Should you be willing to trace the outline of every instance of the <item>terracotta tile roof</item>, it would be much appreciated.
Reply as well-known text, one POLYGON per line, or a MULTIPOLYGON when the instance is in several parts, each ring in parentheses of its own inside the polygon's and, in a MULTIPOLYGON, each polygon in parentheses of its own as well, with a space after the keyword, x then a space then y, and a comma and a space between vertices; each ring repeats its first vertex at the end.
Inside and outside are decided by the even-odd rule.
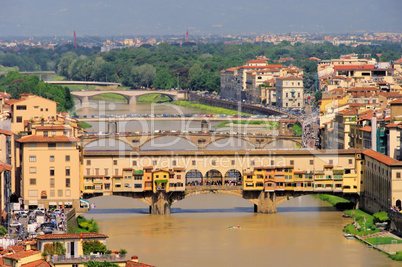
POLYGON ((301 170, 296 170, 295 169, 294 174, 302 174, 305 172, 301 170))
POLYGON ((350 107, 364 107, 365 105, 366 104, 360 103, 350 103, 350 107))
POLYGON ((395 128, 399 126, 399 125, 395 123, 391 123, 385 126, 388 128, 395 128))
POLYGON ((22 138, 17 140, 18 142, 23 143, 65 143, 80 142, 80 139, 74 137, 62 136, 47 137, 36 135, 29 135, 31 136, 22 137, 22 138))
POLYGON ((358 113, 357 109, 351 108, 337 112, 338 114, 345 115, 357 115, 358 113))
POLYGON ((7 250, 8 249, 11 250, 15 253, 17 253, 25 250, 25 247, 20 245, 17 245, 13 246, 8 246, 7 250))
POLYGON ((104 234, 96 233, 73 233, 71 234, 49 234, 37 236, 36 239, 43 240, 51 240, 70 239, 80 239, 103 238, 108 238, 108 236, 104 234))
POLYGON ((402 99, 399 99, 395 100, 389 103, 392 105, 393 104, 402 104, 402 99))
POLYGON ((399 162, 399 161, 395 159, 380 153, 376 151, 370 150, 372 149, 368 149, 361 152, 365 155, 383 163, 390 166, 391 165, 395 163, 399 162))
POLYGON ((304 79, 300 77, 288 76, 286 77, 278 77, 277 80, 302 80, 304 79))
POLYGON ((381 92, 378 94, 388 98, 402 98, 402 94, 398 92, 381 92))
POLYGON ((38 130, 60 130, 69 129, 69 127, 62 125, 51 125, 47 126, 36 126, 35 128, 38 130))
POLYGON ((51 267, 51 266, 48 262, 43 259, 41 259, 39 260, 34 261, 24 264, 22 264, 21 267, 51 267))
POLYGON ((11 165, 4 163, 0 162, 0 172, 3 172, 5 170, 11 171, 12 169, 12 165, 11 165))
POLYGON ((265 63, 266 64, 267 63, 266 60, 251 60, 246 62, 247 63, 265 63))
POLYGON ((28 250, 26 251, 24 250, 10 255, 6 255, 3 257, 7 258, 14 259, 16 260, 28 257, 36 254, 40 254, 42 252, 35 250, 28 250))
POLYGON ((394 63, 402 63, 402 58, 399 59, 394 61, 394 63))
POLYGON ((155 267, 155 266, 139 262, 135 262, 130 260, 128 260, 126 264, 126 267, 155 267))
POLYGON ((375 87, 355 87, 353 88, 348 89, 345 91, 350 92, 371 92, 376 91, 374 92, 380 91, 381 91, 381 90, 375 87))
POLYGON ((360 131, 371 132, 371 126, 365 126, 359 129, 362 130, 360 131))
POLYGON ((10 106, 18 102, 22 101, 22 99, 11 99, 5 102, 10 105, 10 106))
POLYGON ((242 66, 238 68, 241 69, 239 68, 243 69, 250 69, 257 68, 255 69, 270 68, 282 68, 282 65, 263 65, 259 66, 242 66))
POLYGON ((7 136, 11 136, 14 134, 10 131, 8 131, 6 130, 0 129, 0 134, 9 135, 7 136))
POLYGON ((336 71, 343 70, 356 70, 360 69, 367 70, 372 70, 374 69, 374 65, 343 65, 341 66, 337 65, 339 66, 334 66, 334 70, 336 71))
POLYGON ((123 171, 132 171, 134 169, 130 168, 123 168, 123 171))

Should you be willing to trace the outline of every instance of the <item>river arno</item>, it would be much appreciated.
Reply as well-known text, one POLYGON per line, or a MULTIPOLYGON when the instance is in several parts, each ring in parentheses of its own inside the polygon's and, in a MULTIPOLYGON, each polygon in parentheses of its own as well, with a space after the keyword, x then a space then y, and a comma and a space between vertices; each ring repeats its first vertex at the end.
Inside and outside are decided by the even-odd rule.
POLYGON ((342 234, 342 227, 351 221, 341 217, 342 212, 338 211, 327 203, 308 196, 292 199, 280 205, 276 214, 257 214, 253 212, 253 205, 246 200, 233 196, 214 194, 194 196, 179 202, 172 207, 172 214, 164 216, 148 215, 148 206, 136 200, 122 197, 100 197, 91 199, 97 206, 84 216, 95 218, 99 224, 101 232, 108 235, 107 246, 114 250, 125 248, 129 255, 139 255, 140 261, 158 266, 400 266, 400 263, 391 260, 379 252, 355 240, 346 240, 342 234), (227 229, 231 226, 241 226, 241 230, 227 229))

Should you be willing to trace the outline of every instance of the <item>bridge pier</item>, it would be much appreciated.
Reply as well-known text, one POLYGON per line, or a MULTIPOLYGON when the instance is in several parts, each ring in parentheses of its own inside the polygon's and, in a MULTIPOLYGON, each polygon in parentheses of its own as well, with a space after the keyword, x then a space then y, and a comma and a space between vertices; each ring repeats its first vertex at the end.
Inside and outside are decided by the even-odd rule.
POLYGON ((150 214, 159 215, 163 215, 170 214, 171 208, 171 206, 169 202, 169 198, 166 192, 164 191, 159 191, 155 193, 154 193, 152 197, 152 204, 150 207, 150 214))
POLYGON ((259 213, 263 213, 267 214, 276 213, 277 211, 276 197, 275 192, 260 192, 260 194, 258 198, 258 204, 255 204, 254 207, 254 211, 259 213))
POLYGON ((131 96, 128 100, 128 104, 136 104, 137 100, 137 97, 135 96, 131 96))
POLYGON ((89 97, 87 96, 85 96, 80 98, 81 102, 81 106, 83 107, 86 106, 86 107, 91 105, 90 104, 89 97))

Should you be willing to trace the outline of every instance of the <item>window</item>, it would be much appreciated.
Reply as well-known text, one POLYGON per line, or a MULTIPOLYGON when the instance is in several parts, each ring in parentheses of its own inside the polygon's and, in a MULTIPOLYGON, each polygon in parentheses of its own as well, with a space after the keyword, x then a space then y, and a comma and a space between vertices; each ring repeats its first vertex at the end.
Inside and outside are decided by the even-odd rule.
POLYGON ((290 165, 294 165, 294 160, 290 160, 290 165))
POLYGON ((66 176, 70 176, 70 167, 66 167, 65 172, 65 174, 66 176))
POLYGON ((55 174, 55 172, 54 167, 50 167, 50 176, 54 176, 55 174))
POLYGON ((273 160, 271 160, 271 164, 269 165, 273 165, 271 166, 275 165, 273 160))
POLYGON ((399 143, 400 139, 400 136, 397 136, 397 140, 399 143))
POLYGON ((401 173, 399 172, 396 173, 396 178, 401 178, 401 173))
POLYGON ((70 156, 68 155, 65 156, 65 161, 68 162, 70 161, 70 156))
POLYGON ((310 165, 313 165, 314 163, 314 161, 312 160, 310 160, 310 165))
POLYGON ((253 166, 255 165, 255 161, 253 160, 251 160, 250 165, 253 166))
POLYGON ((65 196, 67 197, 71 196, 71 192, 70 189, 66 189, 65 192, 65 196))
POLYGON ((177 179, 181 179, 181 175, 177 175, 177 179))
POLYGON ((115 169, 115 175, 118 175, 119 174, 119 170, 117 169, 115 169))
POLYGON ((36 150, 37 146, 37 144, 35 143, 29 143, 29 150, 36 150))
POLYGON ((133 160, 135 161, 132 161, 132 165, 135 166, 137 166, 137 161, 133 160))
POLYGON ((28 196, 31 197, 37 197, 38 195, 38 191, 36 190, 29 190, 28 192, 28 196))
POLYGON ((48 137, 48 131, 44 131, 43 134, 44 137, 48 137))
POLYGON ((99 175, 99 168, 95 168, 95 175, 99 175))
POLYGON ((212 160, 212 164, 211 162, 212 166, 216 166, 216 161, 214 160, 212 160))
POLYGON ((55 160, 55 156, 51 155, 50 158, 50 162, 54 162, 55 160))
POLYGON ((153 165, 157 165, 157 161, 155 160, 153 160, 153 165))
POLYGON ((134 184, 134 188, 142 188, 142 184, 134 184))
POLYGON ((87 168, 86 171, 86 175, 90 175, 90 168, 87 168))
POLYGON ((70 178, 66 178, 66 187, 69 188, 71 184, 70 183, 70 178))
POLYGON ((90 166, 91 164, 91 160, 87 160, 86 162, 87 166, 90 166))
POLYGON ((234 166, 235 164, 235 160, 231 160, 231 165, 234 166))
POLYGON ((36 179, 35 178, 31 178, 30 181, 30 185, 36 185, 36 179))
POLYGON ((54 178, 50 178, 50 188, 54 188, 55 186, 55 179, 54 178))
POLYGON ((48 111, 48 108, 46 108, 46 111, 48 111))
POLYGON ((173 166, 176 166, 177 164, 176 160, 173 160, 172 163, 173 166))
POLYGON ((117 165, 117 160, 113 160, 113 165, 117 165))
POLYGON ((59 189, 58 192, 58 197, 62 197, 63 195, 63 190, 59 189))
POLYGON ((192 162, 193 167, 194 166, 196 166, 196 161, 194 159, 192 162))
POLYGON ((22 116, 17 116, 16 120, 18 124, 19 123, 22 123, 22 116))
POLYGON ((55 197, 55 190, 50 190, 50 197, 55 197))
POLYGON ((104 171, 106 177, 108 174, 108 168, 105 168, 104 171))
POLYGON ((29 172, 32 173, 36 173, 36 167, 30 167, 29 172))
POLYGON ((55 149, 56 147, 56 143, 48 143, 48 148, 51 149, 55 149))
POLYGON ((329 164, 332 165, 333 165, 333 160, 329 160, 329 164))
POLYGON ((286 98, 288 98, 288 93, 286 93, 286 98))
POLYGON ((349 159, 349 164, 353 164, 353 159, 349 159))

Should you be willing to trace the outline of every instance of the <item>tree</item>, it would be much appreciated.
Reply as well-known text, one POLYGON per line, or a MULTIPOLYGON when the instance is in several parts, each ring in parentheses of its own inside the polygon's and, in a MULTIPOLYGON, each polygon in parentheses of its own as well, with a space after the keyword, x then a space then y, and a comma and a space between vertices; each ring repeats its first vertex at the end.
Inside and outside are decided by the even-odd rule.
POLYGON ((146 88, 149 88, 149 86, 156 78, 156 68, 149 64, 143 64, 145 65, 141 65, 138 69, 138 74, 140 83, 142 86, 146 86, 146 88))
POLYGON ((156 88, 157 89, 169 89, 173 87, 174 87, 174 80, 171 75, 169 71, 166 69, 162 69, 156 73, 156 78, 153 82, 152 87, 156 88))
POLYGON ((322 98, 322 92, 321 91, 317 91, 314 96, 315 96, 315 101, 317 102, 321 100, 322 98))
POLYGON ((83 251, 84 255, 88 255, 91 253, 105 253, 107 249, 106 245, 98 241, 94 240, 95 241, 87 241, 83 242, 83 251))
POLYGON ((6 228, 4 226, 0 226, 0 235, 1 237, 5 236, 8 232, 6 228))
POLYGON ((44 245, 44 249, 43 253, 46 255, 64 255, 66 254, 66 250, 63 245, 59 242, 52 242, 54 243, 44 245))

